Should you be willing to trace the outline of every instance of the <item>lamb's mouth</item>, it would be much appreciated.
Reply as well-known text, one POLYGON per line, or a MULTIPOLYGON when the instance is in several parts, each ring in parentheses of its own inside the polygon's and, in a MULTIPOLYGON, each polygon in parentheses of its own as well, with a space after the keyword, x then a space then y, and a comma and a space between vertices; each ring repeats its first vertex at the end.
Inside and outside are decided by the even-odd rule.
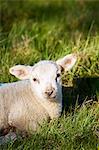
POLYGON ((45 98, 47 101, 56 102, 57 100, 57 95, 55 94, 56 95, 45 96, 45 98))
POLYGON ((57 100, 57 95, 53 95, 55 96, 48 97, 48 100, 52 102, 56 102, 57 100))

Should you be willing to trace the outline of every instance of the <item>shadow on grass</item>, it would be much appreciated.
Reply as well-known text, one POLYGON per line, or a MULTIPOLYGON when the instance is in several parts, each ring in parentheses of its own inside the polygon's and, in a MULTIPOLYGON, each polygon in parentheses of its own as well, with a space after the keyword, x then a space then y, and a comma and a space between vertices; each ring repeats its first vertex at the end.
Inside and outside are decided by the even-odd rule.
POLYGON ((63 92, 62 90, 63 94, 63 110, 66 109, 64 110, 69 110, 69 108, 74 108, 76 104, 81 105, 85 100, 86 104, 89 100, 89 102, 97 101, 98 99, 98 97, 97 97, 99 94, 98 95, 99 89, 99 77, 95 77, 91 78, 93 77, 86 78, 88 77, 84 78, 86 77, 82 78, 78 78, 74 79, 73 84, 74 82, 74 87, 64 87, 62 88, 63 92))

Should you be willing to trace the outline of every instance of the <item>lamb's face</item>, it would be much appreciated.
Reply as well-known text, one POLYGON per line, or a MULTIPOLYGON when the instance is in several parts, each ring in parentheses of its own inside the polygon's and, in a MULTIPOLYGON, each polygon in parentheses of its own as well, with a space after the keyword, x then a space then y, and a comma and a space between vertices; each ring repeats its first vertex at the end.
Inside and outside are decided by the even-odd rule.
POLYGON ((61 100, 62 95, 61 88, 61 80, 60 75, 61 77, 61 72, 60 68, 55 62, 49 61, 42 61, 38 63, 33 67, 30 78, 31 84, 33 91, 36 95, 36 96, 42 100, 47 100, 54 101, 59 100, 57 101, 61 100))
POLYGON ((55 62, 51 61, 42 61, 38 63, 33 66, 30 66, 18 65, 11 68, 10 69, 10 73, 14 75, 18 78, 22 80, 25 79, 30 79, 33 93, 35 94, 38 99, 43 100, 49 100, 53 101, 53 102, 57 100, 58 102, 61 101, 62 96, 61 87, 61 81, 60 77, 61 71, 62 70, 68 71, 69 70, 73 67, 75 63, 77 58, 76 57, 74 54, 70 54, 60 59, 55 62))

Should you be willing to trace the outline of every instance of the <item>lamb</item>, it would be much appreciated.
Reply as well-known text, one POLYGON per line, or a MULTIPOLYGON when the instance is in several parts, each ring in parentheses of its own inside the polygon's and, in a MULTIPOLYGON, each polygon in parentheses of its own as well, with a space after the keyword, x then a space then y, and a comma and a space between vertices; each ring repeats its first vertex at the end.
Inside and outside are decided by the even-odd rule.
POLYGON ((0 86, 0 129, 5 129, 9 127, 10 126, 15 127, 20 131, 29 133, 30 132, 36 131, 39 125, 41 125, 44 121, 48 121, 51 119, 57 118, 61 115, 62 109, 62 97, 61 74, 62 70, 68 71, 69 70, 73 67, 77 59, 76 55, 74 54, 70 54, 66 56, 56 61, 57 62, 45 60, 39 62, 33 66, 17 65, 13 67, 9 70, 11 74, 18 78, 22 80, 23 81, 19 81, 11 83, 4 84, 3 86, 0 86))

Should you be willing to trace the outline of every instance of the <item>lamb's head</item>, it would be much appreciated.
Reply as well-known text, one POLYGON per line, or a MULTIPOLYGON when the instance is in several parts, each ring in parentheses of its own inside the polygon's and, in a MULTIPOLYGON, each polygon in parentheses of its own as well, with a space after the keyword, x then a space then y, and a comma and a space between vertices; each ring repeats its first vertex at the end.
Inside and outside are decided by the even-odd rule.
POLYGON ((30 66, 18 65, 11 68, 10 69, 10 73, 14 75, 18 78, 23 80, 24 79, 29 79, 31 83, 32 90, 37 97, 39 99, 43 101, 44 100, 48 100, 54 102, 58 102, 62 101, 62 96, 61 79, 61 71, 64 70, 68 71, 69 70, 72 68, 76 61, 76 56, 74 54, 70 54, 56 61, 57 62, 51 61, 46 61, 46 60, 38 62, 38 63, 33 66, 30 66))

